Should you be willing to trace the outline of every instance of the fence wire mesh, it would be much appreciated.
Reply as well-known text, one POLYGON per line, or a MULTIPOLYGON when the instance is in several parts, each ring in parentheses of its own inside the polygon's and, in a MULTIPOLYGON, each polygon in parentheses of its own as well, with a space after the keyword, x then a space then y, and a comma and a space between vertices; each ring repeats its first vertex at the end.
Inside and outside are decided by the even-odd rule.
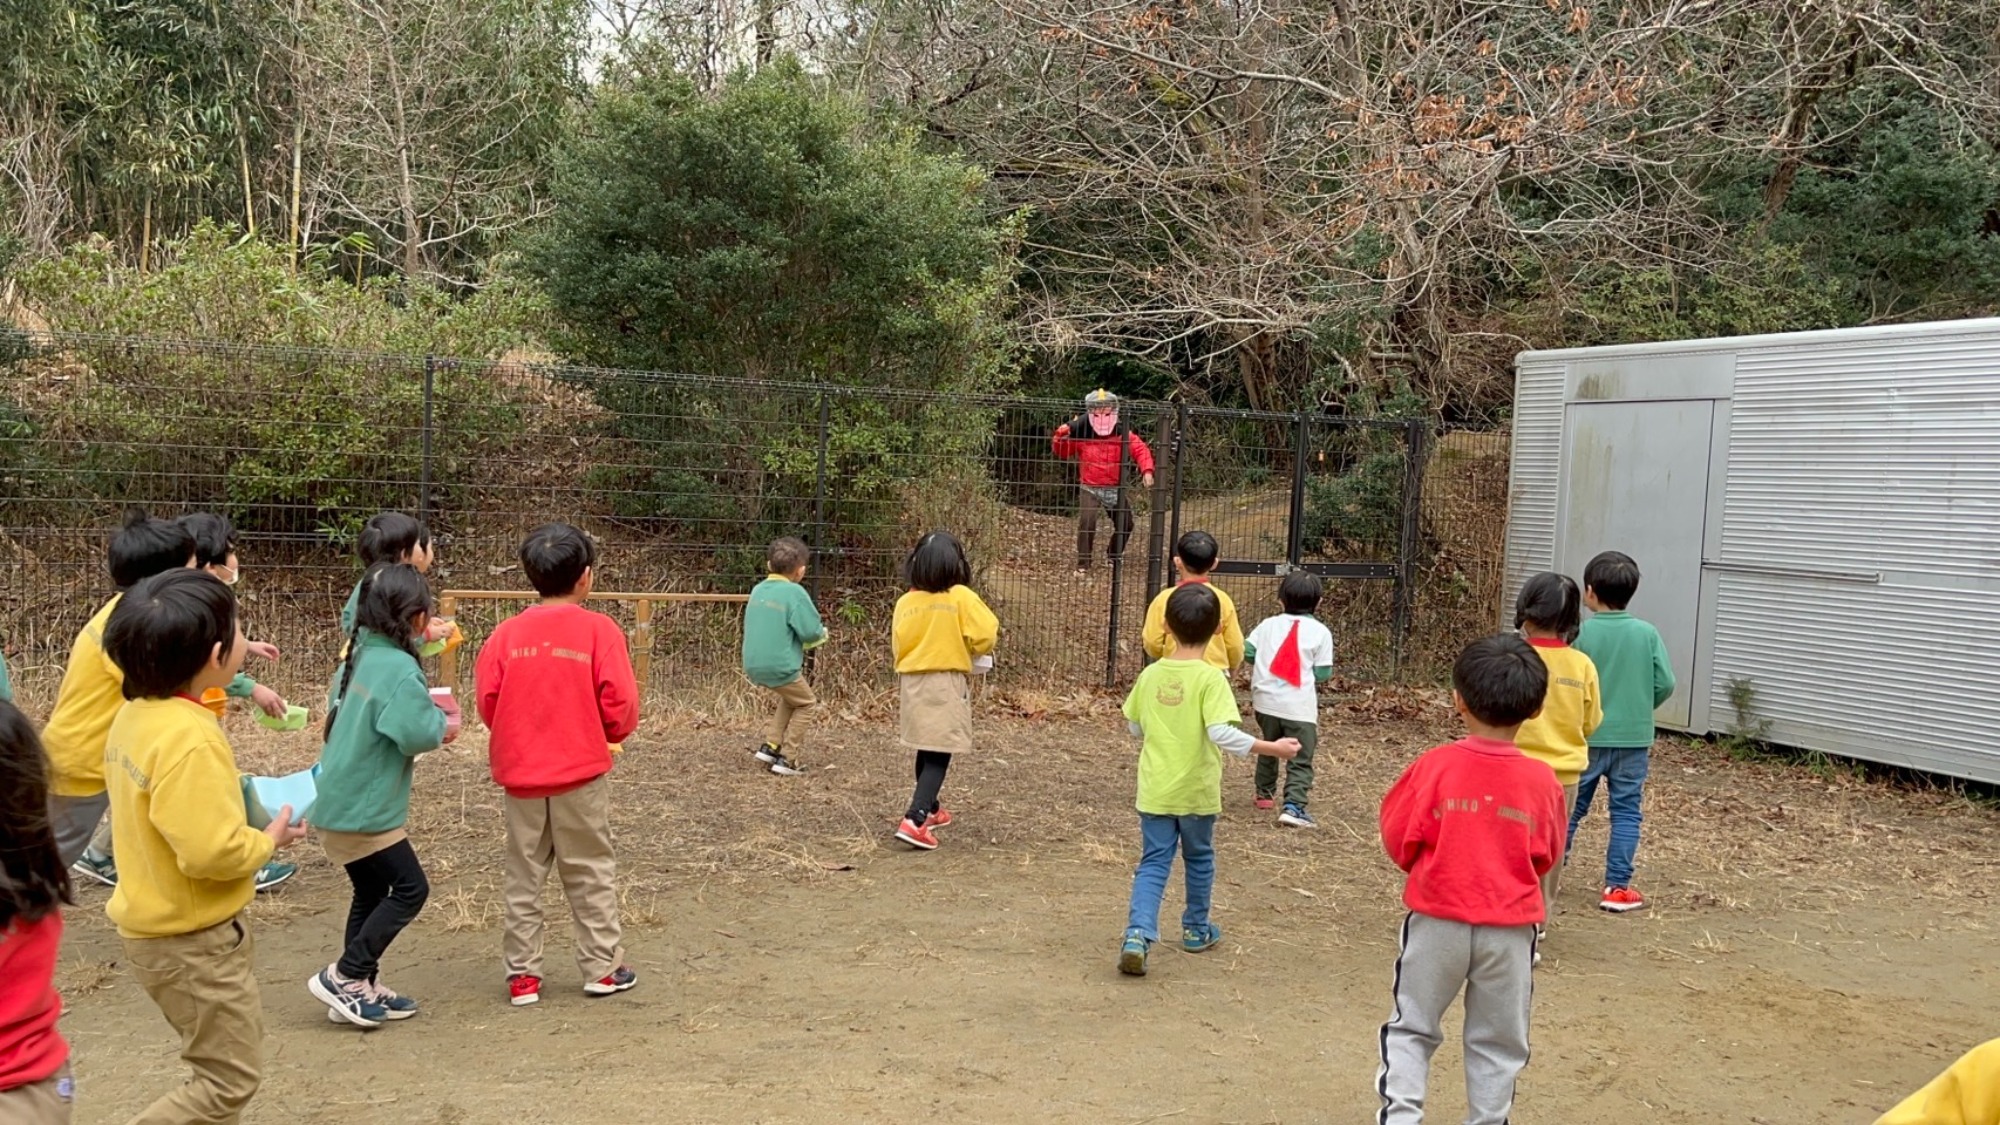
MULTIPOLYGON (((814 673, 836 683, 879 689, 890 669, 888 629, 903 556, 923 532, 940 527, 958 534, 1004 627, 997 677, 1055 689, 1125 682, 1143 665, 1139 628, 1149 596, 1172 578, 1172 537, 1207 529, 1239 571, 1217 579, 1236 598, 1246 631, 1276 607, 1276 576, 1286 565, 1336 566, 1322 614, 1339 637, 1343 675, 1427 674, 1496 619, 1506 478, 1505 434, 1427 434, 1412 424, 1194 408, 1126 400, 1119 419, 1144 445, 1157 473, 1147 488, 1136 448, 1123 464, 1124 517, 1105 511, 1081 561, 1079 463, 1056 456, 1054 429, 1083 413, 1075 400, 957 396, 597 369, 515 359, 488 361, 69 335, 0 339, 0 516, 9 581, 0 620, 17 678, 52 690, 76 631, 110 593, 103 550, 124 509, 141 506, 161 516, 219 510, 237 524, 247 629, 285 651, 280 669, 259 672, 279 684, 320 684, 333 666, 338 605, 359 572, 349 547, 362 522, 380 510, 419 512, 438 535, 437 588, 529 591, 514 556, 523 533, 549 519, 573 521, 600 539, 599 590, 743 593, 763 575, 766 544, 795 534, 816 548, 808 582, 834 635, 814 673)), ((740 609, 730 605, 660 606, 654 621, 654 691, 697 691, 735 681, 740 609)), ((472 601, 458 615, 474 645, 511 604, 472 601)), ((630 605, 601 606, 631 625, 630 605)))

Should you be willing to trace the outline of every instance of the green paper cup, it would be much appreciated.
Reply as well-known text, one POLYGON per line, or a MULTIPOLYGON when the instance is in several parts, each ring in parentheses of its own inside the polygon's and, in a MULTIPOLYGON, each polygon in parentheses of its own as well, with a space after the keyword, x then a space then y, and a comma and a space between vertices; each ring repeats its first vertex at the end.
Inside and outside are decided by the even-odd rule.
POLYGON ((300 731, 306 727, 309 717, 309 711, 305 706, 293 704, 288 706, 287 713, 282 717, 273 717, 259 708, 255 713, 255 720, 267 729, 284 732, 300 731))

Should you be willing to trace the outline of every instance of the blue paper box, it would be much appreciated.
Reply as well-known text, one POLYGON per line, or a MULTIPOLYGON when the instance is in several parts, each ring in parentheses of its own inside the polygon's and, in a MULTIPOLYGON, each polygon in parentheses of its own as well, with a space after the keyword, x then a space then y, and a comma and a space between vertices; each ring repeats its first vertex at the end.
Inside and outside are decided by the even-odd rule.
POLYGON ((307 818, 316 798, 316 783, 319 767, 316 763, 312 768, 281 777, 263 777, 243 776, 242 781, 247 821, 252 828, 263 829, 270 824, 279 810, 289 804, 293 809, 292 824, 307 818))

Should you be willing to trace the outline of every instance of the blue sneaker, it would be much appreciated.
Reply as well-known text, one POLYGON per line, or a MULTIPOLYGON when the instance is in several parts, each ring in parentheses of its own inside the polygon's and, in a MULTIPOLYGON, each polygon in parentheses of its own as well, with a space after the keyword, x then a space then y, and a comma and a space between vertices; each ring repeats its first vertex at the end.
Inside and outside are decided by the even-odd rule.
POLYGON ((1308 814, 1302 806, 1291 803, 1286 803, 1277 819, 1279 823, 1295 827, 1311 829, 1317 828, 1317 824, 1308 814))
POLYGON ((1222 936, 1222 930, 1212 922, 1199 929, 1184 928, 1182 944, 1185 951, 1192 953, 1202 952, 1218 944, 1222 936))
POLYGON ((258 871, 255 882, 255 891, 262 892, 269 890, 287 881, 295 875, 299 865, 274 861, 267 864, 258 871))
POLYGON ((88 878, 108 887, 117 887, 118 877, 114 857, 95 858, 87 851, 71 865, 72 872, 88 878))
POLYGON ((1148 953, 1150 942, 1136 928, 1126 931, 1118 962, 1118 970, 1125 975, 1144 976, 1147 972, 1148 953))
POLYGON ((370 982, 344 979, 339 976, 336 966, 331 965, 306 982, 309 992, 341 1020, 366 1029, 376 1028, 390 1018, 383 1007, 374 1001, 370 982))

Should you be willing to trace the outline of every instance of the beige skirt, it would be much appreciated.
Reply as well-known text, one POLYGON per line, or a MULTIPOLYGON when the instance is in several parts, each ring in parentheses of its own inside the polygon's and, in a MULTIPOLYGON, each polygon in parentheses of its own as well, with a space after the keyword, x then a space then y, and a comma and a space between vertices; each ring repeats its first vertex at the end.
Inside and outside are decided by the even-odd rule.
POLYGON ((403 826, 380 833, 352 833, 316 829, 323 849, 329 860, 342 867, 377 853, 407 838, 407 831, 403 826))
POLYGON ((969 675, 964 673, 949 671, 900 675, 899 680, 900 716, 900 740, 905 747, 956 754, 973 750, 969 675))

